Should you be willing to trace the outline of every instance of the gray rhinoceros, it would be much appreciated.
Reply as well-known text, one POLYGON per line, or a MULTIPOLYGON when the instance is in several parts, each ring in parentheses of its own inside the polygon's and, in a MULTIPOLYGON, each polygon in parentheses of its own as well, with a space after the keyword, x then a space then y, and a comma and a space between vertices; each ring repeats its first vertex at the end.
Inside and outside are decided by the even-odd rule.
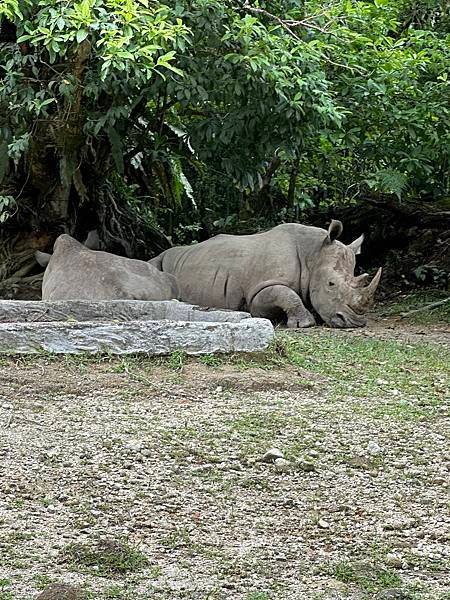
POLYGON ((203 306, 249 311, 254 317, 264 317, 272 319, 287 318, 287 327, 307 327, 315 325, 315 319, 309 309, 314 309, 327 324, 333 327, 361 327, 367 323, 363 315, 370 307, 381 276, 380 268, 371 283, 367 285, 368 275, 354 276, 355 255, 359 253, 363 240, 363 235, 347 246, 337 240, 343 229, 341 221, 333 220, 328 230, 292 223, 280 225, 266 232, 239 236, 222 234, 196 245, 170 248, 149 262, 158 268, 176 277, 181 300, 203 306))
POLYGON ((58 237, 54 245, 54 251, 52 255, 36 251, 36 259, 43 266, 47 267, 44 275, 42 289, 42 300, 48 301, 61 300, 89 300, 93 301, 122 299, 139 300, 166 300, 178 297, 178 290, 175 278, 169 274, 163 273, 145 261, 131 259, 101 251, 95 251, 88 247, 93 235, 89 236, 85 246, 68 235, 64 234, 58 237))

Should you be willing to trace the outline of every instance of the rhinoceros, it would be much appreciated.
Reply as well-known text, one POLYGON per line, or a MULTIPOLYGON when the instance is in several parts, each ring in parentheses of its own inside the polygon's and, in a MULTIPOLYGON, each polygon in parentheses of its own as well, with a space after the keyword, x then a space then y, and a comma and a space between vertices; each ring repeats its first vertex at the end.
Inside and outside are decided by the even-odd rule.
POLYGON ((367 323, 363 315, 371 306, 381 275, 380 268, 370 284, 368 275, 354 276, 355 256, 360 253, 363 235, 347 246, 337 240, 343 229, 341 221, 333 220, 327 230, 315 227, 292 223, 282 224, 266 232, 239 236, 222 234, 195 245, 170 248, 149 262, 164 272, 176 276, 181 300, 204 306, 246 311, 257 317, 287 320, 287 326, 293 328, 314 326, 316 321, 310 309, 315 311, 325 323, 333 327, 362 327, 367 323))
POLYGON ((46 301, 63 300, 90 300, 94 301, 123 299, 138 300, 165 300, 178 298, 178 290, 175 278, 169 274, 163 273, 145 261, 131 259, 105 252, 92 250, 94 236, 90 235, 84 245, 67 234, 63 234, 58 237, 54 245, 54 251, 52 255, 37 251, 36 258, 41 266, 46 266, 42 288, 42 299, 46 301))

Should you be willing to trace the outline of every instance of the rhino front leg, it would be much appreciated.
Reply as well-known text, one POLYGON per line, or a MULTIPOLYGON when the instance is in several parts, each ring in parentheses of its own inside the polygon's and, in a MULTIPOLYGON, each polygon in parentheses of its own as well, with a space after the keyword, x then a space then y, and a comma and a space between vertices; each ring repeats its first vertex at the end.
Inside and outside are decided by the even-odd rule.
POLYGON ((257 317, 272 318, 281 311, 285 313, 287 317, 287 326, 290 328, 302 328, 311 327, 316 324, 314 317, 305 307, 299 295, 287 286, 279 285, 274 285, 264 289, 257 294, 251 302, 250 311, 253 317, 257 317))

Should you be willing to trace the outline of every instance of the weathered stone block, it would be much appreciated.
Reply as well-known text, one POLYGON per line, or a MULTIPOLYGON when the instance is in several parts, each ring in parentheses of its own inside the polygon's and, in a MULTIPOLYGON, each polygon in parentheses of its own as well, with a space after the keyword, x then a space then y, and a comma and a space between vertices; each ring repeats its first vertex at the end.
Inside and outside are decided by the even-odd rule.
POLYGON ((273 338, 274 332, 272 324, 268 320, 248 318, 236 323, 225 322, 179 321, 130 321, 117 323, 88 321, 82 322, 52 322, 0 323, 0 353, 37 353, 41 352, 64 353, 98 353, 129 354, 140 353, 160 355, 180 350, 192 355, 219 352, 251 352, 264 350, 273 338))

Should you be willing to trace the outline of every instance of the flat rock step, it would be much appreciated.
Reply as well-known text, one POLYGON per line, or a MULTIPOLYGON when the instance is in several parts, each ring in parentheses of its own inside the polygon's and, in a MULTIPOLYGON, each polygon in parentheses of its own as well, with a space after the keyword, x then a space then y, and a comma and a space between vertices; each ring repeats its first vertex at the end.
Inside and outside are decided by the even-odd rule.
POLYGON ((219 352, 256 352, 266 349, 275 335, 273 327, 269 320, 252 318, 246 313, 219 311, 206 311, 194 306, 172 301, 162 302, 117 301, 107 302, 57 302, 53 303, 9 301, 0 301, 0 354, 30 354, 46 352, 61 354, 97 353, 120 354, 134 354, 139 353, 157 355, 169 354, 175 351, 182 351, 194 355, 219 352))
POLYGON ((77 321, 102 321, 160 320, 187 321, 227 322, 233 323, 251 318, 250 314, 238 311, 207 309, 174 300, 166 301, 152 301, 120 300, 92 302, 88 301, 57 301, 53 302, 0 300, 0 323, 24 322, 77 321))

